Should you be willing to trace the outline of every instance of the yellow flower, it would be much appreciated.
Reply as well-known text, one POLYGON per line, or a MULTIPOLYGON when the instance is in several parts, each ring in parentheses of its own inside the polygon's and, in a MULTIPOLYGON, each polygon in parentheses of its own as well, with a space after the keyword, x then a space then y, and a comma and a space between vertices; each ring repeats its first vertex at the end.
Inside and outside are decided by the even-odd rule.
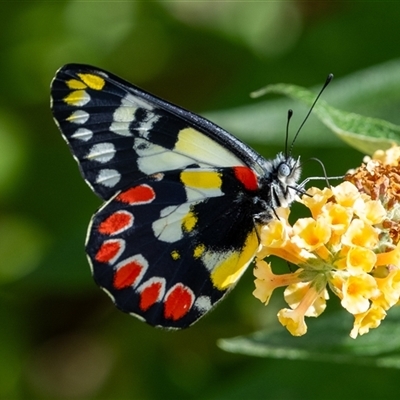
POLYGON ((313 251, 324 245, 329 239, 331 235, 331 231, 328 225, 322 221, 316 220, 312 218, 303 218, 298 220, 297 220, 293 227, 293 236, 292 240, 299 248, 303 248, 309 251, 313 251))
POLYGON ((360 193, 354 185, 349 182, 344 182, 336 187, 332 187, 332 191, 335 198, 335 203, 336 203, 345 207, 352 207, 357 199, 360 197, 360 193))
POLYGON ((400 295, 400 269, 397 267, 391 267, 391 271, 388 271, 388 275, 383 278, 375 277, 379 290, 380 290, 380 294, 378 298, 374 299, 374 302, 385 310, 387 310, 393 306, 399 301, 400 295))
POLYGON ((254 296, 267 305, 274 289, 278 287, 286 286, 302 281, 299 277, 300 271, 294 273, 277 275, 273 274, 270 264, 262 260, 256 260, 256 266, 254 269, 254 274, 256 278, 255 283, 256 288, 253 292, 254 296))
POLYGON ((288 297, 296 300, 293 304, 293 306, 297 306, 293 309, 283 309, 278 312, 278 318, 281 324, 287 328, 292 335, 297 336, 303 335, 307 332, 307 328, 304 317, 307 316, 314 316, 319 315, 325 307, 321 306, 321 298, 324 303, 325 292, 322 296, 319 292, 311 283, 307 285, 297 285, 289 290, 288 297), (297 298, 299 294, 299 290, 303 295, 301 300, 297 302, 297 298), (313 306, 318 299, 320 304, 316 306, 313 306))
MULTIPOLYGON (((285 289, 284 294, 284 299, 293 310, 298 307, 308 291, 310 290, 310 283, 303 282, 299 282, 290 285, 285 289)), ((326 306, 326 300, 330 298, 326 289, 325 289, 315 297, 313 302, 304 313, 305 316, 310 317, 317 317, 325 310, 326 306)))
POLYGON ((351 336, 354 340, 358 335, 362 335, 369 332, 369 330, 373 328, 377 328, 385 317, 386 313, 384 309, 374 304, 370 307, 366 312, 355 315, 355 321, 352 329, 350 333, 350 338, 351 336))
POLYGON ((332 197, 333 194, 331 188, 325 188, 322 190, 318 188, 312 187, 307 192, 309 196, 304 196, 298 201, 303 204, 310 209, 313 218, 320 214, 322 207, 327 203, 328 199, 332 197))
POLYGON ((353 212, 351 208, 347 208, 335 203, 330 202, 324 206, 321 210, 321 216, 319 216, 319 219, 324 221, 325 224, 331 228, 332 232, 337 235, 341 235, 347 230, 349 226, 353 216, 353 212))
POLYGON ((382 204, 379 201, 373 200, 364 201, 364 199, 360 198, 355 201, 355 212, 357 216, 368 224, 378 224, 383 221, 386 215, 386 211, 382 204))
POLYGON ((385 151, 381 150, 378 150, 374 153, 373 158, 375 160, 379 160, 384 165, 398 166, 399 165, 400 155, 400 147, 395 145, 394 144, 391 148, 385 151))
POLYGON ((362 220, 358 219, 353 219, 350 225, 347 230, 342 237, 342 244, 349 246, 358 246, 365 247, 371 249, 376 247, 379 239, 378 234, 378 230, 374 229, 371 225, 366 223, 362 220))
POLYGON ((378 254, 377 257, 377 264, 378 266, 385 265, 394 264, 392 265, 400 266, 400 244, 399 242, 394 250, 378 254))
POLYGON ((377 257, 375 253, 371 250, 364 247, 358 246, 353 246, 348 250, 346 258, 346 265, 347 269, 350 273, 357 274, 361 274, 364 272, 371 272, 374 267, 376 263, 377 257))
POLYGON ((354 316, 354 325, 349 336, 353 338, 366 333, 371 329, 378 327, 386 315, 387 310, 400 302, 400 162, 400 148, 392 148, 386 156, 379 154, 380 158, 385 160, 385 164, 378 160, 371 160, 346 177, 346 181, 334 187, 322 189, 311 188, 299 201, 309 209, 311 217, 301 218, 292 225, 289 221, 289 211, 282 209, 277 210, 280 219, 274 219, 259 229, 261 248, 257 255, 256 269, 254 271, 256 277, 254 295, 264 303, 268 303, 274 289, 280 286, 287 286, 284 292, 284 298, 290 308, 279 310, 278 319, 292 334, 298 336, 307 332, 306 317, 317 317, 325 310, 328 297, 327 287, 340 298, 342 307, 354 316), (274 275, 271 265, 261 260, 271 255, 280 257, 299 267, 295 272, 281 275, 274 275))
POLYGON ((307 326, 304 318, 304 314, 300 312, 296 309, 297 310, 288 309, 284 308, 278 312, 278 319, 281 324, 287 328, 290 333, 294 336, 300 336, 304 335, 307 331, 307 326))
POLYGON ((342 295, 343 297, 341 303, 344 308, 352 314, 358 314, 366 312, 370 305, 370 299, 375 296, 378 296, 379 293, 377 284, 375 280, 371 275, 364 273, 354 276, 350 276, 344 281, 342 289, 342 295))
POLYGON ((273 255, 280 257, 296 265, 313 256, 304 249, 299 248, 295 243, 290 240, 290 236, 292 235, 292 228, 286 219, 282 218, 278 220, 273 220, 268 224, 262 226, 260 234, 261 243, 263 243, 263 247, 256 256, 260 259, 273 255))

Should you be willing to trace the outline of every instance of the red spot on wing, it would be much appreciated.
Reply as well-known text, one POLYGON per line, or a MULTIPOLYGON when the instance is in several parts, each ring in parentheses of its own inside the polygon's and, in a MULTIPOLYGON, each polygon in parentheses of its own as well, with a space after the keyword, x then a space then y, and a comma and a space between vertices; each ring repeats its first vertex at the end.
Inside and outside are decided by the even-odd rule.
POLYGON ((124 245, 124 241, 120 240, 110 240, 103 242, 103 243, 100 247, 95 256, 95 260, 102 263, 112 263, 119 255, 123 250, 124 245))
POLYGON ((194 295, 192 291, 187 287, 181 284, 177 284, 168 292, 164 301, 164 317, 167 319, 171 319, 175 321, 183 317, 188 313, 192 306, 194 301, 194 295))
POLYGON ((113 285, 115 289, 122 289, 131 286, 135 284, 142 271, 144 267, 140 262, 136 261, 130 261, 121 267, 115 272, 113 281, 113 285))
POLYGON ((164 292, 164 282, 161 280, 151 280, 142 290, 140 294, 140 302, 139 307, 144 311, 148 310, 151 306, 161 299, 162 295, 164 292))
POLYGON ((233 169, 235 176, 244 186, 247 190, 249 190, 253 191, 258 189, 258 184, 257 177, 253 170, 251 168, 243 166, 235 166, 237 167, 233 167, 233 169))
POLYGON ((149 203, 155 199, 155 193, 153 189, 148 185, 142 184, 144 185, 139 185, 131 188, 125 191, 120 193, 116 198, 116 200, 132 205, 136 205, 149 203))
POLYGON ((133 222, 133 216, 131 213, 124 211, 117 211, 108 217, 99 225, 98 229, 101 234, 105 234, 110 235, 122 232, 132 226, 133 222))

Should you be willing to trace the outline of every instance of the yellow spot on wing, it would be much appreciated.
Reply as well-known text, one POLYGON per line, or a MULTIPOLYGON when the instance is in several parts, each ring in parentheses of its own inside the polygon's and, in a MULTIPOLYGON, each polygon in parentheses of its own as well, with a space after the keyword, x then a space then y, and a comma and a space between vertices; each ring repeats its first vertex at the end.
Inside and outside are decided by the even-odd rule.
POLYGON ((191 232, 195 226, 197 222, 198 218, 197 217, 193 212, 190 212, 184 216, 182 220, 182 228, 187 232, 191 232))
POLYGON ((198 258, 204 253, 205 249, 205 245, 204 244, 200 244, 196 246, 193 253, 194 258, 198 258))
POLYGON ((85 90, 75 90, 62 99, 69 105, 80 106, 86 105, 85 104, 90 101, 90 97, 86 92, 85 90))
POLYGON ((68 88, 76 90, 79 89, 86 89, 87 87, 87 85, 81 81, 80 81, 76 79, 72 79, 65 82, 67 83, 68 88))
POLYGON ((225 167, 240 165, 244 165, 242 161, 237 157, 233 153, 217 142, 209 137, 193 128, 183 128, 178 134, 178 139, 174 147, 174 151, 205 164, 214 166, 225 167))
POLYGON ((81 73, 77 74, 86 85, 90 88, 94 90, 102 90, 105 84, 105 80, 101 77, 97 75, 81 73))
POLYGON ((180 176, 181 181, 184 185, 195 188, 204 189, 219 189, 222 184, 221 174, 217 172, 213 171, 204 171, 198 170, 194 171, 186 170, 181 173, 180 176))
POLYGON ((171 252, 171 256, 173 260, 178 260, 180 257, 180 253, 178 251, 174 250, 171 252))
POLYGON ((218 264, 216 265, 211 274, 211 279, 215 287, 221 290, 225 290, 234 284, 241 276, 254 257, 259 245, 258 237, 254 229, 248 236, 242 249, 231 253, 228 257, 218 264))

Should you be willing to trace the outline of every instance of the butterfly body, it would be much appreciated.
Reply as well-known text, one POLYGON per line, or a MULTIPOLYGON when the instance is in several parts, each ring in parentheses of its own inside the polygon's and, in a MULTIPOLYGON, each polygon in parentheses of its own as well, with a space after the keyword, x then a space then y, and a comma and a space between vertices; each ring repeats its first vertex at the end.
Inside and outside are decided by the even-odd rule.
POLYGON ((88 229, 86 249, 96 283, 110 295, 117 307, 144 320, 154 326, 175 329, 190 326, 213 307, 235 284, 255 256, 259 245, 259 227, 274 217, 274 208, 292 203, 300 173, 299 161, 280 153, 274 160, 267 160, 233 136, 208 120, 158 98, 100 69, 83 65, 69 64, 59 70, 52 84, 52 109, 54 117, 78 164, 85 180, 96 194, 106 202, 94 215, 88 229))

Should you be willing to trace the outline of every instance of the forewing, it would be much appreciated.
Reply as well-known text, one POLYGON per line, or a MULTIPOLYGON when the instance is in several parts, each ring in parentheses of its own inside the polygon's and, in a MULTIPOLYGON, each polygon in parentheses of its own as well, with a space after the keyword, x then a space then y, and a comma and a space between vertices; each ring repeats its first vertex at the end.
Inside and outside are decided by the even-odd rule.
POLYGON ((83 177, 96 194, 107 201, 120 190, 127 188, 137 180, 150 174, 185 168, 189 166, 210 167, 226 167, 238 165, 252 166, 258 158, 257 154, 227 132, 201 117, 158 98, 105 71, 85 65, 70 64, 61 68, 57 73, 52 83, 51 91, 53 115, 79 166, 83 177))
POLYGON ((152 325, 175 329, 188 327, 213 307, 234 285, 253 258, 258 246, 258 241, 251 215, 243 206, 236 182, 224 169, 191 169, 184 171, 174 171, 141 179, 133 186, 118 194, 95 214, 88 231, 87 250, 95 281, 111 296, 118 308, 139 317, 152 325), (191 179, 197 173, 196 179, 191 179))

